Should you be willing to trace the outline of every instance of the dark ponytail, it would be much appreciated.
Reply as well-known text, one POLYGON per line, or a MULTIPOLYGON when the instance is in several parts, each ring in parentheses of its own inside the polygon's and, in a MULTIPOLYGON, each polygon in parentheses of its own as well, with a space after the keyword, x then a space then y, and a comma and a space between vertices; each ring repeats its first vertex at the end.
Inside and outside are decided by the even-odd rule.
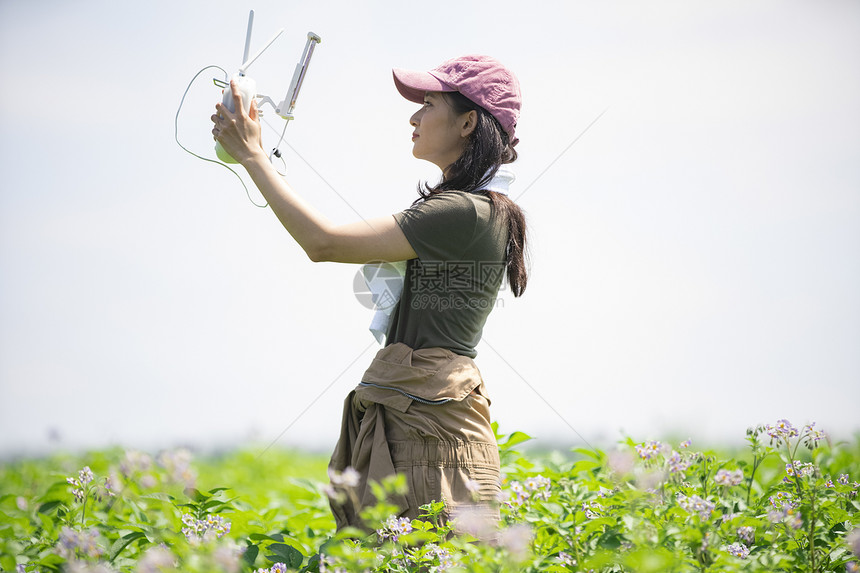
POLYGON ((517 159, 517 153, 509 141, 508 135, 491 114, 458 92, 440 92, 451 107, 454 114, 459 115, 473 110, 477 112, 477 122, 465 145, 464 151, 456 161, 448 167, 441 182, 431 188, 426 182, 419 185, 418 190, 420 197, 416 202, 449 190, 457 190, 485 195, 490 199, 494 216, 501 216, 507 221, 508 237, 506 248, 506 276, 511 290, 515 297, 521 296, 526 287, 528 279, 526 240, 526 220, 522 209, 506 195, 480 189, 494 177, 500 165, 510 163, 517 159))

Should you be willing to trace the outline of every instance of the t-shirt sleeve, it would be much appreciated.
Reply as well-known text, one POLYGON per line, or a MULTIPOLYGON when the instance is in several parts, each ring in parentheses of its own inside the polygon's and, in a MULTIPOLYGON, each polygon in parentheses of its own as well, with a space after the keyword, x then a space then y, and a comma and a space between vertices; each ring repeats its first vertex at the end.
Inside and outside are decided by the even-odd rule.
POLYGON ((434 196, 412 207, 393 215, 419 259, 425 261, 457 260, 466 250, 473 238, 477 217, 475 206, 466 194, 455 192, 445 192, 434 196))

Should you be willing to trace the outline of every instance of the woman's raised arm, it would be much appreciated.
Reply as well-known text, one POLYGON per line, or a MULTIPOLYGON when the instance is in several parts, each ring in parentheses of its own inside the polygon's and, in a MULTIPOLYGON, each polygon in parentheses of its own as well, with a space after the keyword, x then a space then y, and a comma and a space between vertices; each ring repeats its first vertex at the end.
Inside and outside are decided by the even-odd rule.
POLYGON ((397 261, 415 258, 415 253, 393 216, 384 217, 343 225, 334 225, 323 215, 300 197, 272 166, 262 146, 256 103, 252 102, 250 114, 245 114, 240 94, 233 89, 236 113, 232 113, 219 102, 216 106, 217 114, 212 116, 214 137, 230 155, 243 165, 281 223, 312 261, 327 261, 362 264, 371 261, 397 261))

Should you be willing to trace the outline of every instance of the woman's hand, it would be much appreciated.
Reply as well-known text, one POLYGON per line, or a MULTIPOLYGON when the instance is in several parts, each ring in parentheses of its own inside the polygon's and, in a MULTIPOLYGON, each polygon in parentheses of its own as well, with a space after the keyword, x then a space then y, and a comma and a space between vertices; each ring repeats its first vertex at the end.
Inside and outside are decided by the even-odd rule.
POLYGON ((262 146, 261 129, 256 101, 252 99, 249 114, 245 113, 241 94, 235 85, 235 81, 231 79, 230 88, 233 94, 235 112, 231 112, 220 102, 216 104, 216 113, 210 117, 214 124, 212 131, 214 139, 219 142, 226 152, 240 164, 252 158, 257 154, 261 153, 266 156, 262 146))

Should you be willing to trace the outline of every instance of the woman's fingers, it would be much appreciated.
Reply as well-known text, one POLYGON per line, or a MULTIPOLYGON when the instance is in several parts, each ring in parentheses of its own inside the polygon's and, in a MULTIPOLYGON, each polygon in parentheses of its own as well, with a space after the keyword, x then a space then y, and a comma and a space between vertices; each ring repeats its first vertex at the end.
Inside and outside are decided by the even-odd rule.
POLYGON ((220 135, 221 129, 220 122, 222 118, 217 114, 213 114, 210 118, 214 125, 212 130, 213 138, 217 141, 218 136, 220 135))
POLYGON ((241 91, 238 89, 237 84, 235 79, 231 79, 230 84, 230 88, 232 91, 234 104, 234 108, 237 115, 244 115, 244 110, 243 99, 241 91))
POLYGON ((226 106, 225 107, 221 101, 216 104, 216 109, 217 115, 221 118, 234 118, 234 113, 229 110, 226 106))

